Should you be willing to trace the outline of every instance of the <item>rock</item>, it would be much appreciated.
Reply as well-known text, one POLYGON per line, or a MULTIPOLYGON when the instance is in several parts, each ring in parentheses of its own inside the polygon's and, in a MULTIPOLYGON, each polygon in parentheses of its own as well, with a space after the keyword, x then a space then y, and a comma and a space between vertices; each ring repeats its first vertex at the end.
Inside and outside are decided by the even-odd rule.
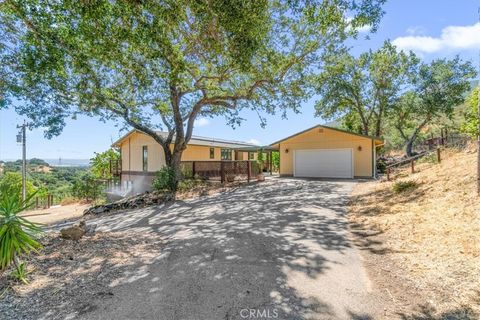
POLYGON ((95 206, 85 210, 83 214, 86 215, 93 214, 91 215, 96 215, 113 211, 128 209, 133 209, 148 206, 160 204, 165 202, 174 200, 175 198, 174 194, 170 193, 160 192, 152 191, 154 192, 147 192, 143 194, 125 198, 115 202, 103 205, 95 206))
POLYGON ((75 225, 60 230, 61 236, 62 238, 67 239, 74 240, 78 240, 82 238, 86 232, 85 223, 84 221, 80 221, 79 225, 75 225))

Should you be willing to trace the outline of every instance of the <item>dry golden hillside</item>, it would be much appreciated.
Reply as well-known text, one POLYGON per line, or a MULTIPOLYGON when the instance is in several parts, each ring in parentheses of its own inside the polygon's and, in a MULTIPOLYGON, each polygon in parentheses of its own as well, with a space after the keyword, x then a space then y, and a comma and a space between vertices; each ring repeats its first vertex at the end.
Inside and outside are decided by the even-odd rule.
MULTIPOLYGON (((410 175, 409 168, 402 171, 394 181, 367 182, 358 184, 351 202, 350 215, 354 232, 359 230, 359 242, 365 248, 366 260, 374 261, 370 265, 380 282, 396 281, 411 288, 418 296, 413 300, 404 297, 403 303, 412 305, 412 301, 431 309, 418 312, 438 319, 478 319, 474 314, 480 311, 480 200, 476 193, 476 149, 472 146, 462 151, 444 150, 440 164, 430 161, 424 161, 416 165, 416 173, 410 175), (401 191, 393 191, 402 185, 411 187, 401 191)), ((391 296, 393 304, 401 304, 402 300, 385 285, 386 290, 391 296)), ((424 319, 418 316, 404 317, 410 319, 424 319)))

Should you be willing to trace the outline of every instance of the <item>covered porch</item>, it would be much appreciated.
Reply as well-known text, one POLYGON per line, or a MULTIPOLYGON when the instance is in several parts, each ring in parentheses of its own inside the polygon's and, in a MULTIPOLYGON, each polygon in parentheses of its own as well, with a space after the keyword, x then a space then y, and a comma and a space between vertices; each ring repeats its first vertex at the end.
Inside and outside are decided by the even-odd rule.
POLYGON ((250 153, 258 153, 257 159, 257 163, 258 161, 260 167, 259 170, 261 172, 268 172, 271 176, 275 172, 279 171, 279 163, 275 164, 273 157, 274 153, 279 153, 279 148, 275 146, 260 146, 256 147, 248 147, 236 148, 234 152, 244 152, 248 153, 248 157, 250 160, 250 153), (262 155, 265 154, 265 159, 262 155))

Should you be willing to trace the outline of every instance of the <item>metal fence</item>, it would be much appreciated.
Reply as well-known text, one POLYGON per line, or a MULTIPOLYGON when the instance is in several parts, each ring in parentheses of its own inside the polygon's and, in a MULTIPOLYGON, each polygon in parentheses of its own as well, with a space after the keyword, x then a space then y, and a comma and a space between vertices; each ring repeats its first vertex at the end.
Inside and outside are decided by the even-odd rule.
POLYGON ((232 182, 238 180, 245 180, 249 181, 256 178, 259 173, 260 173, 257 161, 181 161, 181 168, 184 178, 191 178, 198 177, 211 180, 219 180, 222 182, 232 182))

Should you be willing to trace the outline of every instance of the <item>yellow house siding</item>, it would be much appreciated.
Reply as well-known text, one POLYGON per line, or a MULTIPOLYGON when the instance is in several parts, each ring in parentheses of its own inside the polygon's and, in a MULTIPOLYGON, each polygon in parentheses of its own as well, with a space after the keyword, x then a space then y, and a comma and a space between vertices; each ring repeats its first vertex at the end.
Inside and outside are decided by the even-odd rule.
POLYGON ((122 171, 143 171, 143 146, 148 146, 148 172, 155 172, 165 165, 164 153, 161 146, 152 138, 144 134, 138 133, 135 132, 121 144, 122 160, 122 171))
POLYGON ((354 176, 359 177, 368 177, 372 176, 372 141, 370 138, 358 136, 330 129, 318 127, 279 143, 280 159, 280 175, 293 175, 293 158, 294 150, 311 149, 353 149, 354 172, 354 176), (361 150, 357 149, 361 146, 361 150), (288 154, 286 151, 288 148, 288 154))
MULTIPOLYGON (((143 171, 143 146, 148 146, 148 172, 155 172, 162 168, 166 163, 162 147, 151 137, 145 134, 138 132, 134 132, 127 138, 123 140, 120 147, 122 160, 122 171, 143 171)), ((188 145, 182 155, 182 161, 217 161, 221 160, 221 147, 215 147, 195 145, 188 145), (210 158, 210 148, 214 148, 214 159, 210 158)), ((248 152, 238 152, 239 156, 237 160, 248 160, 248 152)), ((257 158, 256 152, 253 159, 257 158)))

